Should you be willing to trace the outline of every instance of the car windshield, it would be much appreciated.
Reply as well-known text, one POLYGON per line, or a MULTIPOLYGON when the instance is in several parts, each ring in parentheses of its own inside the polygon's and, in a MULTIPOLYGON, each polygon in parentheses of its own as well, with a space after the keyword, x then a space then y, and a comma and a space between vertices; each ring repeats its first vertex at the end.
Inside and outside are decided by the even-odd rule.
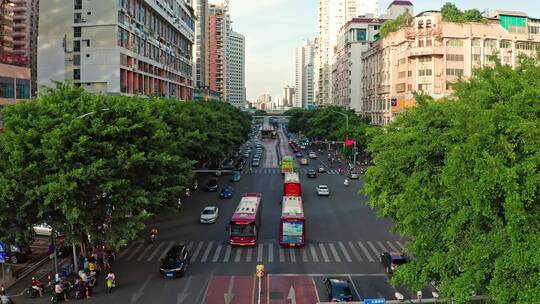
POLYGON ((319 186, 319 189, 324 190, 328 189, 327 186, 319 186))
POLYGON ((212 186, 217 185, 217 180, 209 180, 208 183, 209 186, 212 186))
POLYGON ((336 296, 344 297, 345 296, 349 296, 351 295, 351 291, 347 284, 339 283, 338 284, 334 284, 332 290, 333 288, 333 294, 336 296))
POLYGON ((406 259, 402 257, 392 256, 392 263, 398 265, 404 264, 406 263, 406 259))
POLYGON ((203 214, 207 215, 212 214, 216 213, 215 212, 215 210, 213 209, 204 209, 202 213, 203 214))
POLYGON ((237 224, 233 222, 230 226, 230 232, 231 236, 255 236, 255 226, 252 222, 252 224, 237 224))

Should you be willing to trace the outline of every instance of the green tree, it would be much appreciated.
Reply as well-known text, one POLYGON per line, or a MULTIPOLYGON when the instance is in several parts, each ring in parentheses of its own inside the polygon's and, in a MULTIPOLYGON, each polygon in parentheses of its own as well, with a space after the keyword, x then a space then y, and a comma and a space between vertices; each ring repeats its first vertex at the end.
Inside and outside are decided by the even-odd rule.
POLYGON ((463 11, 459 10, 455 4, 448 2, 443 5, 441 9, 441 13, 443 21, 463 23, 464 22, 484 22, 485 20, 480 11, 476 9, 471 9, 463 11))
POLYGON ((539 200, 540 178, 540 62, 535 59, 523 59, 516 69, 500 65, 475 72, 471 79, 454 84, 455 99, 435 102, 424 97, 418 97, 418 107, 407 110, 382 132, 376 132, 368 148, 375 156, 373 166, 367 170, 365 191, 370 197, 370 202, 383 217, 391 217, 395 223, 395 230, 409 238, 407 249, 413 257, 411 262, 399 268, 392 280, 394 284, 403 283, 415 290, 432 281, 436 281, 442 290, 443 296, 455 298, 459 303, 467 303, 472 291, 490 296, 497 303, 534 303, 540 300, 540 208, 539 200))
POLYGON ((285 112, 283 115, 290 116, 289 120, 288 127, 289 132, 293 132, 295 133, 300 131, 304 133, 308 132, 309 128, 309 119, 313 116, 313 112, 308 110, 299 108, 294 108, 296 109, 291 109, 285 112))
POLYGON ((379 36, 382 38, 386 37, 389 33, 398 31, 400 29, 404 27, 410 26, 413 18, 407 11, 399 16, 395 19, 390 19, 386 21, 383 23, 379 32, 379 36))

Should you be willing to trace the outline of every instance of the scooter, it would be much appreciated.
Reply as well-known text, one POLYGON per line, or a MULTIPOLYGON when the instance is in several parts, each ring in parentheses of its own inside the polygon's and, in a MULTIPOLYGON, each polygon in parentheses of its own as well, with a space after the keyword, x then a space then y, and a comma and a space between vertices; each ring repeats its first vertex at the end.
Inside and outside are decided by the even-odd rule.
POLYGON ((107 278, 106 282, 107 288, 109 293, 111 293, 112 289, 115 287, 115 283, 114 282, 111 278, 107 278))

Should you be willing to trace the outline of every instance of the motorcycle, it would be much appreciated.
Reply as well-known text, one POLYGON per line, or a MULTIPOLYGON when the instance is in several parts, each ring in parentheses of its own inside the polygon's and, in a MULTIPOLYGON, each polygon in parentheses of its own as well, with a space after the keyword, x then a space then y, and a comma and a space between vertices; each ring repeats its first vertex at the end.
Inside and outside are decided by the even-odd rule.
POLYGON ((39 291, 31 287, 29 287, 25 289, 25 294, 26 294, 28 298, 36 298, 40 296, 40 295, 39 291))
POLYGON ((349 180, 347 179, 345 179, 344 184, 345 187, 348 187, 349 185, 349 180))

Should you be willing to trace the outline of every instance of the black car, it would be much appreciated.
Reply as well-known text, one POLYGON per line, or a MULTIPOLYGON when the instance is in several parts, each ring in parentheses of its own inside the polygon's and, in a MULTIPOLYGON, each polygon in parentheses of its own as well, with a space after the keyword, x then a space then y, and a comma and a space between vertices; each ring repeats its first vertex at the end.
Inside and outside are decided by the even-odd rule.
POLYGON ((251 164, 252 167, 259 167, 260 165, 260 161, 258 160, 253 160, 251 164))
POLYGON ((317 174, 315 170, 313 169, 309 169, 307 173, 307 177, 310 178, 316 178, 317 176, 317 174))
POLYGON ((218 189, 217 179, 216 179, 213 178, 208 180, 206 185, 205 187, 206 191, 212 192, 216 192, 218 189))
POLYGON ((340 302, 353 301, 352 290, 351 292, 350 284, 351 284, 349 280, 341 278, 326 278, 324 281, 325 288, 327 292, 329 302, 330 301, 338 301, 340 302))
POLYGON ((388 252, 384 252, 380 254, 380 262, 384 267, 385 265, 386 272, 389 274, 394 272, 396 271, 398 266, 407 263, 407 257, 402 253, 398 252, 394 252, 390 253, 388 252))
POLYGON ((302 157, 303 155, 303 153, 301 152, 297 152, 296 155, 296 157, 302 157))
POLYGON ((190 261, 190 255, 185 245, 179 244, 174 246, 167 252, 166 256, 162 259, 162 263, 160 267, 160 274, 165 278, 175 278, 184 276, 190 261))

